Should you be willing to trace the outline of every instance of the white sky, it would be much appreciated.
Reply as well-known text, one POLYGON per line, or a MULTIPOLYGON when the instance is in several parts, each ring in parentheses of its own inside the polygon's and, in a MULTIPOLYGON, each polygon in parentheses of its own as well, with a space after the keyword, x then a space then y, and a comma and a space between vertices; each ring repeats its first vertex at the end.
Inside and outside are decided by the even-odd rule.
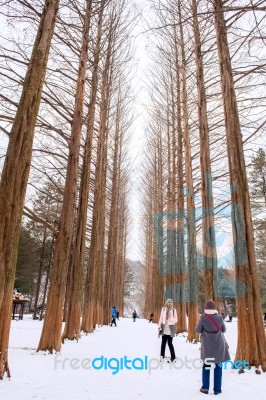
MULTIPOLYGON (((140 18, 134 29, 133 33, 136 50, 134 56, 134 60, 137 68, 133 80, 132 85, 135 89, 137 96, 134 106, 134 112, 136 116, 136 119, 131 130, 132 132, 132 140, 130 148, 130 153, 133 161, 132 170, 130 198, 131 219, 132 221, 129 234, 127 257, 133 260, 139 260, 143 262, 141 254, 140 243, 143 239, 141 236, 143 229, 140 212, 140 205, 141 195, 140 190, 141 186, 140 179, 140 164, 143 159, 143 152, 145 144, 145 127, 148 116, 145 107, 145 102, 147 98, 147 94, 145 86, 147 81, 146 75, 148 66, 150 61, 147 51, 148 42, 144 30, 143 20, 140 18)), ((134 0, 143 17, 149 15, 150 3, 146 0, 134 0)))

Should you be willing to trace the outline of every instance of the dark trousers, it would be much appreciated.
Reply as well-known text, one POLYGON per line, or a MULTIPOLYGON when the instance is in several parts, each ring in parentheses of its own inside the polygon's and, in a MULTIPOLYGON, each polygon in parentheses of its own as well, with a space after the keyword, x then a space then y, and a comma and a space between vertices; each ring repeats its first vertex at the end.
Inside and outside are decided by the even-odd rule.
MULTIPOLYGON (((222 377, 222 366, 219 366, 219 364, 214 364, 216 365, 214 371, 214 392, 219 392, 221 391, 222 377)), ((204 364, 202 370, 202 388, 207 389, 209 390, 210 378, 210 370, 206 369, 206 367, 211 367, 204 364)))
POLYGON ((169 335, 162 335, 161 351, 161 355, 164 359, 165 355, 166 342, 167 343, 168 343, 169 348, 171 356, 171 359, 174 360, 175 358, 175 353, 174 348, 172 343, 173 339, 174 338, 169 335))
POLYGON ((113 322, 116 327, 116 320, 117 319, 113 318, 111 323, 111 327, 113 324, 113 322))

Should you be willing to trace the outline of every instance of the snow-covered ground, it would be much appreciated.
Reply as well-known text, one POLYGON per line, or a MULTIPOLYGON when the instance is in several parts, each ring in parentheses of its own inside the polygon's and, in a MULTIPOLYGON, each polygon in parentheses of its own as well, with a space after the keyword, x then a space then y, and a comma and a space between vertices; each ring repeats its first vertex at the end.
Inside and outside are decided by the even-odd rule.
MULTIPOLYGON (((174 339, 176 355, 180 359, 175 369, 171 364, 165 363, 161 367, 149 371, 149 363, 154 369, 159 363, 155 360, 159 358, 161 340, 157 338, 157 324, 150 324, 147 320, 139 319, 135 323, 130 319, 121 319, 117 323, 117 328, 105 326, 97 329, 93 334, 84 335, 79 342, 66 342, 63 346, 60 354, 48 355, 36 353, 36 349, 40 335, 42 323, 38 321, 33 321, 29 316, 25 316, 23 321, 12 321, 9 356, 12 378, 0 382, 0 400, 8 400, 20 398, 24 400, 36 399, 55 400, 148 400, 177 399, 184 400, 205 399, 206 395, 199 392, 201 384, 201 370, 199 366, 199 344, 195 345, 187 343, 184 336, 180 335, 174 339), (195 368, 180 368, 181 363, 185 361, 187 356, 188 367, 192 367, 188 360, 194 360, 195 368), (124 357, 127 357, 127 368, 131 366, 129 360, 140 359, 134 361, 134 366, 141 369, 126 369, 124 357), (123 359, 123 369, 117 368, 118 362, 109 358, 123 359), (91 366, 94 358, 101 358, 93 362, 96 369, 91 366)), ((266 374, 256 375, 253 369, 243 374, 238 374, 237 370, 227 369, 223 371, 223 378, 222 393, 219 398, 249 400, 253 397, 257 400, 265 399, 266 374)), ((234 319, 233 323, 227 323, 227 331, 226 336, 233 359, 236 346, 236 333, 237 323, 234 319)), ((214 396, 211 389, 208 396, 214 396)))

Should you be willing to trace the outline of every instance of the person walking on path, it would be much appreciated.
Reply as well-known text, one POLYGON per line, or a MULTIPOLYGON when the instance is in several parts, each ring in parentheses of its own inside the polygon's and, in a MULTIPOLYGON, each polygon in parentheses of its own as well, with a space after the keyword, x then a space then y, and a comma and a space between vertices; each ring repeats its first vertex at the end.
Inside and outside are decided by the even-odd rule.
POLYGON ((164 359, 165 355, 166 344, 167 342, 170 351, 172 363, 175 359, 175 353, 172 341, 175 336, 175 324, 177 323, 178 319, 176 310, 173 307, 173 303, 172 299, 167 299, 164 307, 162 308, 159 321, 158 328, 159 334, 163 335, 162 336, 161 349, 161 358, 164 359))
POLYGON ((112 316, 112 321, 110 325, 112 328, 113 323, 114 324, 116 328, 117 324, 116 326, 117 311, 115 306, 112 307, 112 311, 111 318, 112 316))
POLYGON ((153 320, 154 314, 152 313, 151 312, 150 317, 149 323, 153 322, 153 320))
POLYGON ((137 314, 136 310, 134 310, 132 315, 133 319, 133 322, 136 322, 137 314))
POLYGON ((218 314, 214 300, 208 300, 205 306, 205 312, 200 318, 196 327, 196 331, 201 334, 201 358, 203 362, 202 375, 202 386, 199 391, 208 395, 210 382, 210 364, 206 365, 204 360, 212 358, 215 365, 214 372, 214 394, 217 395, 222 393, 221 387, 222 385, 222 363, 231 359, 228 350, 228 345, 223 334, 226 330, 226 328, 222 315, 218 314))

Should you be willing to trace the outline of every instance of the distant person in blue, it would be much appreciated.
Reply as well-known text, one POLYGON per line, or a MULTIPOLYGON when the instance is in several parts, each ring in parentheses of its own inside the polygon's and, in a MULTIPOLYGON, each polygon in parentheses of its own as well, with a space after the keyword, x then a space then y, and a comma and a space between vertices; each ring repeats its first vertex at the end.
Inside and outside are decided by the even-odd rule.
POLYGON ((111 314, 112 318, 112 321, 110 325, 112 327, 114 323, 115 327, 117 326, 116 323, 117 314, 117 310, 115 306, 113 306, 112 309, 112 316, 111 314))

